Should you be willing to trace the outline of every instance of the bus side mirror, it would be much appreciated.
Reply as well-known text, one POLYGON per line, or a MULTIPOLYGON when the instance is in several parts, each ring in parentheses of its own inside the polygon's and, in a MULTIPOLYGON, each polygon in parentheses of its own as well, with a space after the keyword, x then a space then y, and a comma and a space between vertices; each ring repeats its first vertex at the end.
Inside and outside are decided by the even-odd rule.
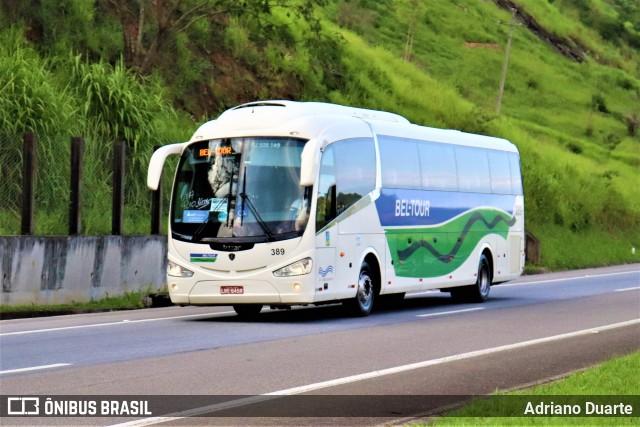
POLYGON ((300 186, 304 187, 314 185, 316 174, 316 166, 319 162, 319 151, 317 146, 312 139, 306 143, 302 151, 301 156, 300 186))
POLYGON ((177 144, 173 144, 162 146, 154 152, 150 160, 147 178, 147 184, 148 188, 154 191, 157 190, 162 172, 163 165, 166 159, 169 155, 178 155, 182 153, 183 146, 182 142, 177 144))

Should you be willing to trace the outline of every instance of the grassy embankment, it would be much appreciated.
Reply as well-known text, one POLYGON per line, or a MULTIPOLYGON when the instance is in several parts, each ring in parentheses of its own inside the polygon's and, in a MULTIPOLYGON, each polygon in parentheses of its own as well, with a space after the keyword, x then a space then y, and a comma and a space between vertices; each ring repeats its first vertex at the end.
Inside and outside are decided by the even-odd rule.
POLYGON ((10 318, 33 317, 83 313, 109 311, 139 309, 151 306, 151 298, 148 292, 143 292, 135 291, 133 292, 127 292, 123 295, 117 296, 108 296, 104 298, 87 302, 75 302, 66 304, 46 305, 37 305, 33 304, 25 305, 0 305, 0 319, 10 318))
POLYGON ((584 412, 584 402, 590 400, 587 396, 620 396, 619 402, 625 402, 624 395, 640 396, 640 386, 637 380, 638 368, 640 364, 640 351, 629 355, 613 359, 595 367, 574 373, 561 380, 524 390, 501 394, 497 396, 477 400, 470 404, 420 425, 444 427, 451 426, 561 426, 568 425, 591 426, 610 426, 637 425, 637 417, 587 417, 583 416, 575 417, 542 416, 528 417, 496 417, 495 414, 504 414, 501 408, 510 401, 499 396, 531 396, 531 401, 549 403, 556 396, 585 396, 584 399, 577 398, 584 412))

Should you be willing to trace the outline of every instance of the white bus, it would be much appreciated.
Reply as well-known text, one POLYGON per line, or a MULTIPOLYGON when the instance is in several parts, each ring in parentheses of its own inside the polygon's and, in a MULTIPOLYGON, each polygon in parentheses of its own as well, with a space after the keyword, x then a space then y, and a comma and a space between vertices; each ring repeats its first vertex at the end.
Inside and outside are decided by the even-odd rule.
POLYGON ((268 101, 243 104, 202 125, 188 142, 163 146, 152 155, 148 175, 148 188, 156 190, 166 156, 181 155, 174 182, 170 212, 168 243, 168 290, 173 303, 181 305, 232 305, 239 315, 257 315, 265 304, 274 308, 342 302, 357 315, 367 316, 380 296, 440 289, 459 299, 481 302, 487 299, 491 285, 516 278, 521 274, 524 262, 524 203, 518 151, 512 143, 503 139, 415 125, 397 114, 314 102, 268 101))

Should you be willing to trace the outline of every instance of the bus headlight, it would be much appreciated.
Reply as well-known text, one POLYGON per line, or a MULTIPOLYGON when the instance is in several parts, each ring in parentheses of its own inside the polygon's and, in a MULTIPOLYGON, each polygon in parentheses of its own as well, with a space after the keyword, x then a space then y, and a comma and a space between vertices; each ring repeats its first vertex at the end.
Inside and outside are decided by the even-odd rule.
POLYGON ((183 267, 178 264, 168 260, 167 273, 169 276, 178 277, 192 277, 194 273, 194 272, 183 267))
POLYGON ((272 273, 278 277, 285 277, 309 274, 312 269, 312 262, 311 258, 305 258, 277 270, 272 273))

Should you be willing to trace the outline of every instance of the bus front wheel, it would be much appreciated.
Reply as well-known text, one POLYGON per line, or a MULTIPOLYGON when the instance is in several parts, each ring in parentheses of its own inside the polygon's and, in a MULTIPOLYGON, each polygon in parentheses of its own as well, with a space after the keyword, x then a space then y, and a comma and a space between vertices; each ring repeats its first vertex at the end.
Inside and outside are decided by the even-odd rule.
POLYGON ((376 296, 376 280, 367 262, 363 262, 358 279, 357 290, 355 298, 345 301, 346 306, 352 314, 363 317, 369 315, 372 310, 376 296))

